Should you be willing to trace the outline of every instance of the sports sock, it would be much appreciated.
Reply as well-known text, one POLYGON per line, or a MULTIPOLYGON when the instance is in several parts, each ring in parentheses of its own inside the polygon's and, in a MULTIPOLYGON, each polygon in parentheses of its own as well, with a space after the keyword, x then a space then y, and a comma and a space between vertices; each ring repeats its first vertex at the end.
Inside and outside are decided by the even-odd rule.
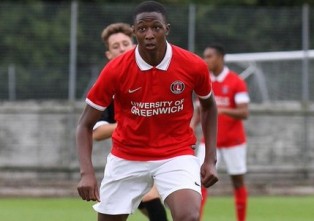
POLYGON ((202 220, 204 208, 205 205, 207 200, 207 188, 206 188, 202 186, 201 188, 202 198, 201 202, 200 215, 200 220, 202 220))
POLYGON ((159 198, 156 198, 149 201, 143 202, 142 203, 142 204, 146 209, 148 213, 149 220, 152 221, 167 221, 167 217, 165 208, 164 207, 159 198))
POLYGON ((245 221, 246 217, 247 199, 247 190, 245 186, 243 186, 234 190, 235 205, 237 218, 238 221, 245 221))
POLYGON ((140 208, 140 210, 145 208, 144 202, 142 201, 141 201, 138 207, 139 210, 140 208))

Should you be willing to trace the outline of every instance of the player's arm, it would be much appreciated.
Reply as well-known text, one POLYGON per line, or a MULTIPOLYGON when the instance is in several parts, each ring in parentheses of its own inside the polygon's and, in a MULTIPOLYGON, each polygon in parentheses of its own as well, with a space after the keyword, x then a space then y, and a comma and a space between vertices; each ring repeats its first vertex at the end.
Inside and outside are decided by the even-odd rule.
POLYGON ((206 188, 216 183, 218 180, 216 168, 216 163, 217 159, 216 156, 216 147, 217 125, 217 109, 213 93, 209 98, 205 99, 200 99, 200 115, 202 130, 204 135, 205 141, 205 157, 204 162, 201 168, 201 175, 202 183, 206 188))
POLYGON ((240 119, 247 119, 249 114, 249 112, 248 103, 238 103, 235 108, 225 108, 219 107, 218 110, 218 114, 223 114, 233 118, 240 119))
POLYGON ((93 126, 101 116, 101 112, 88 105, 87 104, 79 120, 76 131, 76 143, 79 160, 81 179, 77 187, 79 194, 83 200, 88 200, 99 201, 98 187, 93 165, 92 162, 92 147, 93 141, 92 136, 93 126))
POLYGON ((99 141, 107 139, 111 137, 115 128, 116 128, 117 124, 115 123, 108 123, 99 126, 93 130, 93 139, 97 141, 99 141))
POLYGON ((242 80, 240 78, 236 86, 236 91, 233 98, 236 105, 234 108, 230 108, 220 107, 218 109, 218 114, 221 114, 226 115, 233 118, 241 120, 242 119, 247 119, 249 114, 249 110, 248 106, 249 106, 250 99, 245 82, 242 80))
POLYGON ((191 128, 195 131, 197 127, 200 122, 200 107, 199 102, 195 102, 194 105, 194 110, 190 125, 191 128))

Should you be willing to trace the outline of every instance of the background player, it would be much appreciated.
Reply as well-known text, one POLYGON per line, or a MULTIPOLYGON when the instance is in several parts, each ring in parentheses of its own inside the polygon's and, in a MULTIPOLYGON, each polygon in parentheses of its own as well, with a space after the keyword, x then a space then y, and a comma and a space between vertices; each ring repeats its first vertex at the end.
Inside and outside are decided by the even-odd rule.
POLYGON ((209 73, 205 62, 195 54, 168 43, 166 39, 171 26, 167 23, 165 7, 154 1, 145 1, 136 7, 133 15, 134 31, 138 44, 135 49, 127 52, 110 61, 102 71, 96 82, 87 95, 87 103, 78 123, 76 137, 80 165, 81 179, 78 185, 78 192, 82 199, 101 201, 94 206, 98 214, 98 221, 126 220, 129 214, 133 212, 140 202, 142 198, 151 188, 155 184, 163 200, 169 207, 174 221, 194 221, 199 219, 201 183, 207 188, 218 181, 216 170, 216 139, 217 111, 215 101, 212 93, 209 73), (115 104, 115 114, 117 125, 112 137, 113 145, 108 158, 99 194, 97 183, 91 157, 92 147, 92 129, 102 112, 112 101, 113 95, 115 104), (192 94, 194 90, 200 98, 202 121, 206 152, 204 162, 200 168, 200 161, 194 156, 193 147, 197 141, 190 124, 193 113, 193 105, 192 94))
MULTIPOLYGON (((211 74, 212 85, 218 109, 218 117, 217 152, 218 165, 221 159, 225 161, 228 174, 230 174, 234 190, 235 203, 237 218, 238 221, 244 221, 246 216, 247 198, 247 190, 244 181, 244 175, 247 171, 246 164, 246 136, 242 120, 247 119, 249 112, 248 105, 250 101, 245 81, 240 78, 236 73, 228 69, 224 62, 225 51, 223 46, 219 44, 212 44, 205 49, 203 55, 211 74)), ((202 141, 197 149, 196 154, 202 161, 204 158, 204 145, 202 141)), ((197 107, 191 125, 195 128, 199 121, 199 110, 197 107)), ((202 188, 203 196, 202 209, 206 201, 207 193, 206 188, 202 188)))
MULTIPOLYGON (((133 31, 129 24, 122 23, 115 23, 106 27, 102 32, 101 37, 107 49, 105 53, 106 57, 111 60, 124 53, 125 52, 134 48, 133 39, 133 31)), ((166 213, 165 209, 160 200, 158 192, 155 186, 143 197, 141 204, 140 202, 139 208, 147 217, 148 215, 150 221, 167 221, 166 213)), ((114 107, 113 101, 107 109, 103 112, 102 117, 96 124, 93 131, 93 139, 99 141, 106 139, 112 136, 113 131, 116 127, 116 122, 114 118, 114 107)))

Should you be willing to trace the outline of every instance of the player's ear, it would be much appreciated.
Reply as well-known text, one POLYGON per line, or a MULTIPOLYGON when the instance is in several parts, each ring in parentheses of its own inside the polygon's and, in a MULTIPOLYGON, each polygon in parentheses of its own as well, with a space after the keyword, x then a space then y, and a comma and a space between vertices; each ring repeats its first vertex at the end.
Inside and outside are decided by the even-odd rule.
POLYGON ((112 58, 112 53, 111 55, 110 51, 106 51, 105 54, 108 60, 111 60, 112 58))
POLYGON ((167 24, 166 27, 166 35, 168 35, 170 31, 170 24, 167 24))

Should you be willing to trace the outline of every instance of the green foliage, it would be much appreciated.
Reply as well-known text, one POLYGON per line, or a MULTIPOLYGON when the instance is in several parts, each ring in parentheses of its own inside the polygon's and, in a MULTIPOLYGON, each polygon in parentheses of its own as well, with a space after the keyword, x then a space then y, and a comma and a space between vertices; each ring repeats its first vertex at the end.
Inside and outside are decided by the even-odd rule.
MULTIPOLYGON (((301 5, 305 3, 307 3, 311 5, 314 5, 314 0, 160 0, 158 1, 164 4, 174 4, 178 5, 194 3, 195 4, 205 4, 219 6, 242 6, 246 5, 257 6, 292 6, 301 5)), ((103 4, 106 3, 133 3, 137 4, 143 1, 144 0, 127 0, 129 1, 123 0, 77 0, 78 2, 89 3, 103 4)), ((72 0, 15 0, 15 2, 25 3, 48 2, 69 2, 72 0)), ((3 1, 9 2, 9 0, 5 0, 3 1)))
MULTIPOLYGON (((1 82, 0 99, 6 99, 7 79, 6 74, 8 66, 12 64, 16 67, 17 75, 17 99, 44 99, 48 98, 61 99, 67 99, 67 92, 69 65, 70 26, 71 6, 70 1, 51 2, 34 0, 26 3, 0 3, 0 49, 1 53, 0 60, 0 76, 1 82)), ((222 42, 226 47, 228 53, 271 51, 298 50, 302 48, 302 22, 301 7, 252 7, 256 5, 269 5, 268 1, 248 0, 238 1, 232 0, 188 1, 164 0, 168 12, 171 29, 168 41, 184 48, 188 48, 189 14, 189 3, 195 3, 196 14, 195 27, 195 52, 200 55, 209 42, 222 42), (242 4, 247 6, 233 6, 242 4)), ((101 30, 109 24, 115 22, 121 22, 132 23, 132 10, 138 1, 130 1, 126 3, 103 4, 109 1, 94 1, 90 3, 81 0, 78 5, 77 58, 77 98, 81 98, 90 84, 92 72, 99 71, 106 62, 104 55, 105 48, 100 38, 101 30)), ((314 14, 310 12, 311 20, 314 14)), ((314 40, 310 46, 314 47, 314 40)), ((289 1, 291 5, 293 1, 289 1)))
POLYGON ((46 62, 61 63, 66 62, 62 56, 56 56, 64 54, 67 55, 68 51, 69 35, 69 7, 59 7, 61 6, 39 3, 27 5, 19 4, 7 4, 1 5, 0 18, 0 35, 4 37, 0 43, 1 51, 7 56, 0 56, 0 63, 21 63, 25 66, 34 65, 41 67, 45 66, 46 62), (39 43, 41 47, 37 47, 39 43))
MULTIPOLYGON (((307 3, 311 5, 314 5, 314 0, 159 0, 159 2, 166 4, 175 4, 179 5, 192 3, 197 4, 204 4, 220 6, 242 6, 246 5, 257 6, 292 6, 301 5, 305 3, 307 3)), ((78 0, 81 2, 92 2, 100 4, 105 3, 124 3, 127 1, 123 0, 78 0)), ((136 3, 136 4, 141 2, 144 0, 129 0, 126 2, 131 3, 136 3)), ((31 2, 32 0, 27 0, 31 2)))
POLYGON ((15 65, 17 73, 17 93, 20 98, 33 98, 50 97, 49 92, 45 89, 55 85, 60 89, 65 86, 57 84, 61 78, 67 77, 67 73, 59 70, 68 65, 70 20, 69 19, 69 7, 60 5, 48 4, 38 2, 33 4, 1 4, 0 13, 0 36, 2 36, 0 43, 1 53, 5 55, 0 57, 0 66, 5 67, 11 64, 15 65), (40 85, 36 84, 39 79, 43 79, 40 83, 40 85))
POLYGON ((225 45, 228 53, 254 52, 265 51, 274 51, 297 50, 301 49, 301 10, 298 8, 267 8, 261 7, 257 8, 237 7, 224 7, 204 6, 206 5, 198 7, 196 21, 196 39, 198 40, 196 50, 197 54, 201 54, 203 49, 207 46, 208 42, 219 42, 225 45), (293 20, 289 19, 294 16, 293 20), (280 41, 276 41, 279 37, 280 41))

